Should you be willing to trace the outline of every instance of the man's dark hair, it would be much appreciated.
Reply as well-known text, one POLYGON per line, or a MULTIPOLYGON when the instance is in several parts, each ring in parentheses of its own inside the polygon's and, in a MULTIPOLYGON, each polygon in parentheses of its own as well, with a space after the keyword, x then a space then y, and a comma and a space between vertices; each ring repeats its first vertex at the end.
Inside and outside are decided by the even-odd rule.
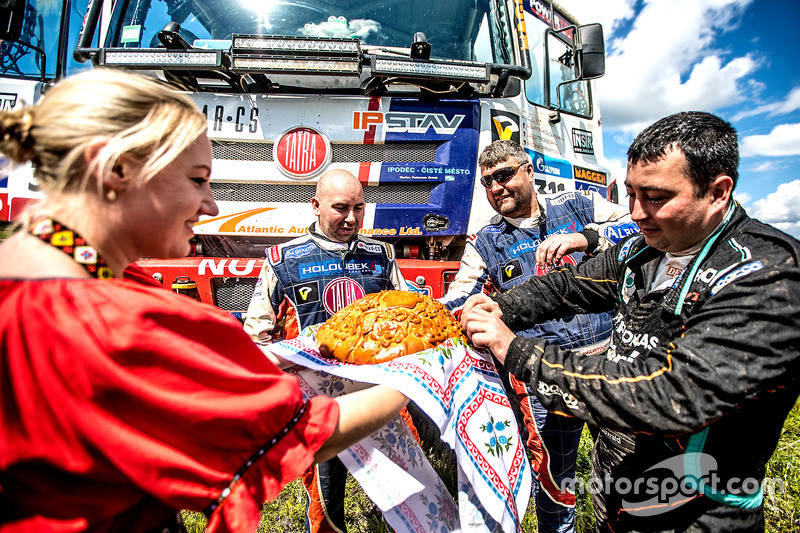
POLYGON ((734 189, 738 180, 738 168, 739 158, 737 132, 729 123, 714 115, 706 112, 691 111, 677 113, 661 119, 648 127, 638 135, 628 150, 628 163, 634 165, 642 162, 653 163, 663 158, 673 149, 678 149, 684 154, 686 162, 686 173, 692 181, 697 196, 702 196, 708 191, 712 181, 719 175, 727 175, 732 179, 734 189))
POLYGON ((497 140, 485 148, 480 154, 478 160, 479 167, 484 170, 495 166, 512 158, 519 163, 526 163, 530 161, 528 156, 523 147, 514 141, 508 140, 497 140))

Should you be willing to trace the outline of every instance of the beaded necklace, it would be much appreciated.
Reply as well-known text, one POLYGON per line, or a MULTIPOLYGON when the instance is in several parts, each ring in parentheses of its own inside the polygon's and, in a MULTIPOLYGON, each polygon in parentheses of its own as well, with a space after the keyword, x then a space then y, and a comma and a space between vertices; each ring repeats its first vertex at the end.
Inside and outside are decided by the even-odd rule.
POLYGON ((99 279, 109 279, 114 278, 114 273, 107 265, 96 249, 86 243, 85 239, 80 234, 49 217, 45 218, 34 217, 31 221, 28 231, 30 234, 59 249, 71 257, 77 262, 93 277, 99 279))

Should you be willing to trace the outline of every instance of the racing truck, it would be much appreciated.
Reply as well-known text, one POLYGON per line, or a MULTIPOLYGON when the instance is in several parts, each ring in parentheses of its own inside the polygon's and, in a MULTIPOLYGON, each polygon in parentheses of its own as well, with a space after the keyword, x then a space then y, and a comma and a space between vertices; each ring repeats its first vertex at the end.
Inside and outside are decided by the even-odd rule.
MULTIPOLYGON (((602 153, 601 117, 592 81, 605 73, 603 34, 600 24, 579 25, 563 7, 539 0, 39 0, 0 0, 0 96, 3 110, 36 102, 57 79, 85 69, 99 67, 139 71, 186 91, 206 116, 213 152, 212 187, 221 213, 198 221, 190 255, 179 259, 142 259, 139 264, 167 287, 187 293, 239 316, 246 310, 268 248, 306 233, 314 217, 310 204, 320 174, 337 167, 353 173, 363 184, 366 207, 362 234, 393 243, 409 288, 440 298, 457 272, 465 241, 494 215, 479 180, 478 153, 496 139, 512 139, 523 145, 533 161, 537 189, 543 193, 591 189, 615 201, 616 186, 597 159, 602 153)), ((39 195, 31 166, 12 167, 0 158, 0 219, 11 224, 39 195)))

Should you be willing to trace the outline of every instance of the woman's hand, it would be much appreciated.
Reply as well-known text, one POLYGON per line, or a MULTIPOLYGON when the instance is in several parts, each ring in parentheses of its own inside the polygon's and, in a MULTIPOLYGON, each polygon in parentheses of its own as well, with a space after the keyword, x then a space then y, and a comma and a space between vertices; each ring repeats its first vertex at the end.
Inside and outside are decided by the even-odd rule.
POLYGON ((393 419, 407 403, 409 399, 401 393, 393 388, 385 385, 378 385, 335 398, 340 408, 339 419, 336 430, 315 454, 315 462, 321 462, 327 461, 362 439, 372 434, 393 419))

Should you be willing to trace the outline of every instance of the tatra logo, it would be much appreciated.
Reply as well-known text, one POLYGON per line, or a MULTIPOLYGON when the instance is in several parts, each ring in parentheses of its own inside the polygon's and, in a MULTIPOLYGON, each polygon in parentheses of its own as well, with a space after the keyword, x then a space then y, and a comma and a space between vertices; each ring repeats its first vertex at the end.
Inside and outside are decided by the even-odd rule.
POLYGON ((333 280, 324 288, 323 295, 323 303, 325 308, 328 313, 332 314, 353 302, 364 297, 366 294, 362 286, 352 279, 345 277, 341 277, 333 280))
POLYGON ((275 142, 273 149, 273 157, 280 171, 291 178, 305 179, 317 175, 330 161, 332 152, 329 141, 321 132, 309 127, 295 127, 281 134, 275 142))
POLYGON ((594 155, 592 132, 585 130, 574 128, 572 130, 573 150, 574 148, 575 153, 594 155))

